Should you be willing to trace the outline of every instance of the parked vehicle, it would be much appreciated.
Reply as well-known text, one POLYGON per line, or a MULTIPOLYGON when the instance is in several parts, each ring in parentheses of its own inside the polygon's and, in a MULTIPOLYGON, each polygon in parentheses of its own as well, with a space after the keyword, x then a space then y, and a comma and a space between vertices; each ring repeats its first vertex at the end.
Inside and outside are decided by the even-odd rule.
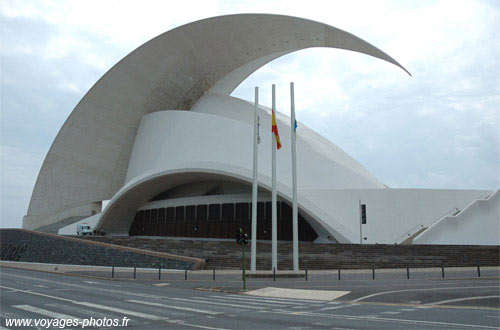
POLYGON ((76 230, 77 236, 89 235, 89 236, 93 234, 93 230, 90 225, 86 223, 81 223, 83 224, 77 224, 77 226, 76 230))

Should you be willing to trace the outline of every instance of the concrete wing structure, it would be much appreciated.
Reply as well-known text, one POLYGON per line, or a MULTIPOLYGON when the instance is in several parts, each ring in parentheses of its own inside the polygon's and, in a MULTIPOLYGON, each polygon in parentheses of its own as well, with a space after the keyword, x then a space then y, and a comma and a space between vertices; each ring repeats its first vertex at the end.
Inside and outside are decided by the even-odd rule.
POLYGON ((100 210, 100 201, 110 199, 123 184, 140 120, 146 114, 164 109, 189 110, 206 91, 211 90, 228 95, 249 75, 261 66, 278 57, 291 52, 311 47, 330 47, 362 52, 382 59, 400 66, 394 59, 362 40, 346 32, 324 24, 299 18, 277 15, 244 14, 210 18, 185 25, 165 33, 144 44, 128 55, 113 67, 95 84, 78 104, 64 124, 52 145, 43 164, 35 185, 24 226, 28 229, 36 229, 70 218, 89 215, 100 210))
MULTIPOLYGON (((249 188, 252 176, 251 159, 253 104, 228 95, 249 75, 263 65, 285 54, 310 47, 329 47, 359 52, 384 60, 408 71, 388 55, 352 34, 318 22, 280 15, 244 14, 209 18, 179 27, 154 38, 129 54, 107 72, 82 99, 62 127, 47 155, 37 180, 23 228, 53 232, 66 225, 91 216, 96 230, 111 235, 149 235, 229 238, 235 226, 246 226, 248 219, 249 188), (111 200, 105 210, 101 212, 102 200, 111 200)), ((489 197, 490 191, 437 191, 388 189, 356 161, 332 143, 302 124, 298 134, 299 208, 302 239, 320 242, 400 243, 413 238, 456 207, 462 209, 474 200, 489 197), (372 222, 360 224, 361 202, 366 207, 367 200, 372 222)), ((284 148, 278 154, 278 191, 280 207, 279 219, 281 239, 289 239, 288 210, 291 198, 290 141, 290 119, 279 113, 278 122, 284 148)), ((269 237, 266 227, 270 181, 270 151, 260 147, 259 184, 262 193, 259 202, 260 240, 269 237)), ((271 141, 269 109, 260 107, 262 141, 271 141)))

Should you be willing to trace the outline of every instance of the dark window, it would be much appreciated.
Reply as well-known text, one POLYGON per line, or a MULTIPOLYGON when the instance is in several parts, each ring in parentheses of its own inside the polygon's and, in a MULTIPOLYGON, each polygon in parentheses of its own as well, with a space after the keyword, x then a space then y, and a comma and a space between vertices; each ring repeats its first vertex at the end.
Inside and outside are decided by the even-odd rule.
POLYGON ((265 215, 264 219, 267 220, 271 220, 272 218, 272 203, 270 202, 266 202, 265 205, 265 215))
POLYGON ((161 208, 159 209, 158 210, 158 222, 160 223, 164 223, 165 221, 165 208, 161 208))
POLYGON ((197 221, 206 221, 207 219, 207 205, 198 205, 197 208, 197 212, 196 217, 197 221))
POLYGON ((145 210, 144 213, 144 223, 147 224, 151 224, 151 221, 150 210, 145 210))
POLYGON ((361 216, 362 224, 366 224, 367 220, 366 213, 366 204, 362 204, 361 207, 361 216))
POLYGON ((263 202, 258 202, 257 205, 257 219, 259 220, 264 219, 265 211, 265 203, 263 202))
POLYGON ((210 204, 209 207, 209 220, 220 220, 221 218, 221 205, 219 204, 210 204))
POLYGON ((235 208, 236 206, 236 220, 248 220, 250 217, 249 207, 249 203, 236 203, 235 208))
POLYGON ((235 212, 234 214, 235 208, 234 203, 225 203, 227 204, 222 204, 222 220, 226 220, 233 221, 235 218, 235 212))
POLYGON ((184 221, 185 216, 184 212, 185 208, 184 206, 179 206, 175 208, 175 220, 176 222, 180 222, 184 221))
POLYGON ((158 209, 152 209, 151 212, 151 223, 154 224, 158 223, 158 209))
POLYGON ((184 219, 188 222, 194 222, 195 220, 196 206, 194 205, 188 205, 190 206, 186 206, 186 219, 184 219))
POLYGON ((175 218, 175 208, 173 207, 168 207, 166 210, 166 221, 169 222, 173 222, 175 218))

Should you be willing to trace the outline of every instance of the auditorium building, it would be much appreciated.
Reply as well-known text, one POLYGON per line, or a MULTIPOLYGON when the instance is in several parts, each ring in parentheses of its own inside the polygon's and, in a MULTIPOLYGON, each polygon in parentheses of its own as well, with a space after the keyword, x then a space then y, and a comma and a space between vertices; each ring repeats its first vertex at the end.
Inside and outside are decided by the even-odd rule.
MULTIPOLYGON (((401 70, 401 79, 410 79, 405 68, 384 52, 348 32, 314 21, 288 16, 257 14, 241 14, 210 18, 183 25, 156 37, 131 52, 103 75, 79 102, 62 127, 49 150, 36 181, 23 228, 54 233, 82 222, 93 223, 96 234, 224 239, 232 239, 239 227, 250 234, 253 163, 253 127, 254 103, 230 96, 239 84, 260 67, 285 54, 312 47, 327 47, 359 52, 393 64, 395 70, 401 70), (102 201, 108 201, 106 207, 102 209, 102 201)), ((385 185, 354 159, 333 143, 301 123, 297 131, 297 151, 299 240, 320 243, 399 244, 464 244, 499 245, 499 191, 481 190, 394 189, 385 185)), ((292 208, 291 138, 290 117, 278 106, 277 122, 283 147, 277 154, 278 240, 292 240, 292 208)), ((271 236, 271 115, 269 108, 259 106, 260 134, 258 177, 257 240, 269 240, 271 236)))

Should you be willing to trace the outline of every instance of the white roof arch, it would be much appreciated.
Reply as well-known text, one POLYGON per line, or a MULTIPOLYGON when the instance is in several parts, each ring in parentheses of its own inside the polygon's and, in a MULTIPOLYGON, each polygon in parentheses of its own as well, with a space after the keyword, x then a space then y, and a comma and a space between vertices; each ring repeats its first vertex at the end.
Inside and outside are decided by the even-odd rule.
POLYGON ((80 214, 85 205, 111 198, 123 185, 139 122, 142 116, 148 113, 166 109, 189 110, 206 91, 229 95, 246 77, 263 65, 276 58, 288 53, 312 47, 324 47, 344 49, 363 53, 390 62, 410 73, 387 54, 352 34, 325 24, 289 16, 260 14, 237 14, 210 18, 183 25, 156 37, 139 47, 121 60, 99 79, 77 105, 60 130, 48 152, 35 184, 24 227, 30 229, 36 229, 80 214))

